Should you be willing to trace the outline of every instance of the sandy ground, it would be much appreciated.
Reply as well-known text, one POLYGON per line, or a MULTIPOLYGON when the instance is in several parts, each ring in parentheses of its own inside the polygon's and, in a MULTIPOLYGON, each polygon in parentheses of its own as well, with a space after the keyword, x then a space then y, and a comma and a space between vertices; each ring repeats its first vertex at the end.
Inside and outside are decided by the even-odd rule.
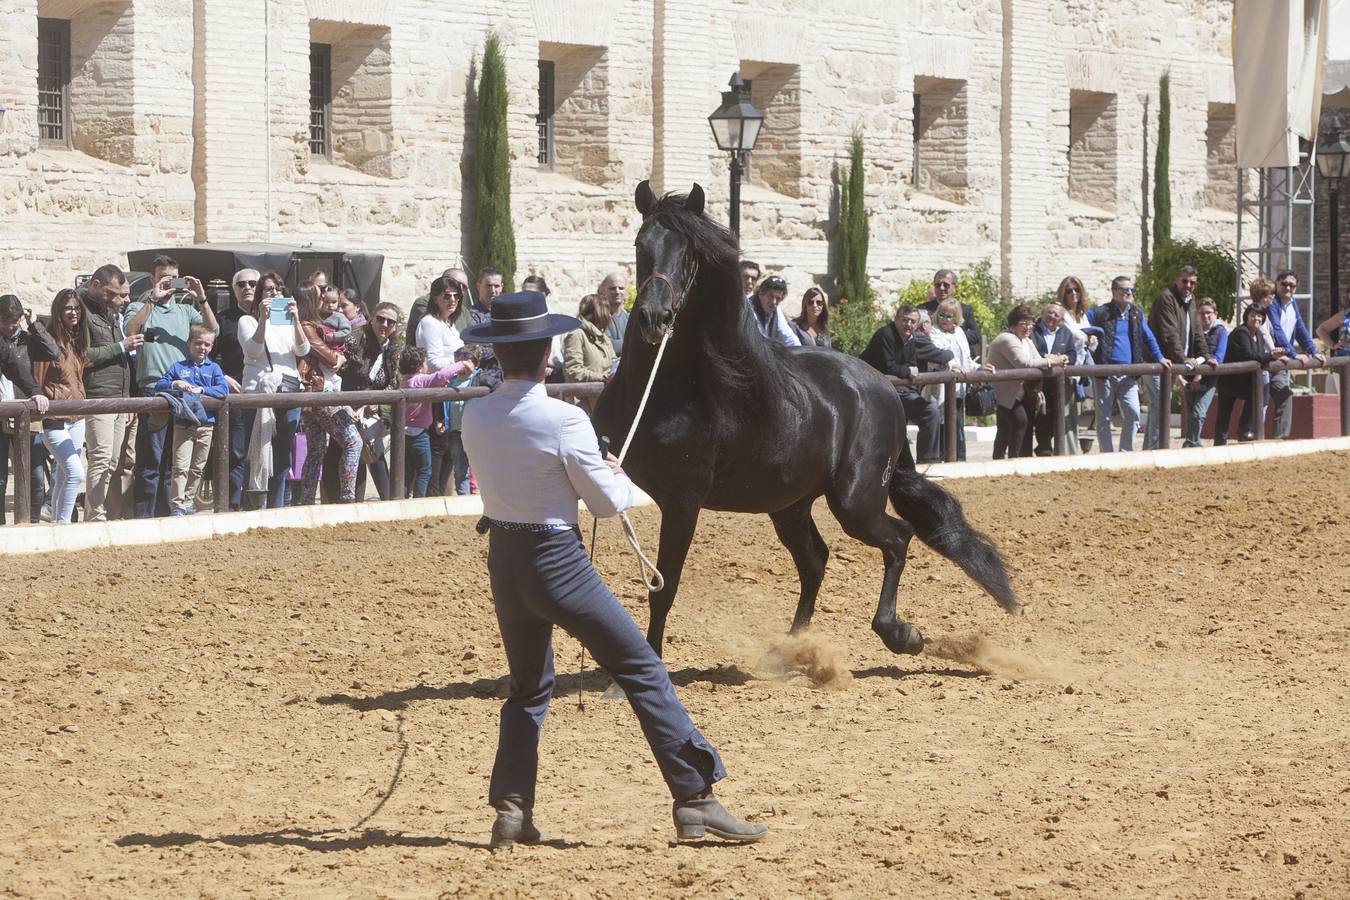
MULTIPOLYGON (((706 514, 692 553, 665 654, 682 697, 731 770, 719 793, 734 809, 771 825, 771 839, 751 847, 675 845, 663 786, 626 704, 598 699, 604 679, 591 672, 584 714, 577 709, 577 644, 557 640, 563 687, 546 729, 538 817, 548 843, 495 854, 484 849, 491 816, 484 803, 505 667, 485 586, 485 543, 463 519, 255 534, 197 545, 4 559, 0 587, 0 896, 193 896, 330 897, 778 895, 1320 897, 1350 896, 1349 578, 1345 572, 1350 454, 1206 471, 1101 473, 950 483, 976 523, 999 539, 1029 612, 1009 619, 950 564, 916 543, 900 603, 944 656, 891 657, 867 628, 880 579, 879 554, 844 537, 822 507, 817 518, 834 552, 809 648, 842 668, 822 685, 797 672, 775 675, 765 655, 781 641, 796 598, 794 571, 765 518, 706 514)), ((633 565, 616 525, 602 523, 599 565, 645 627, 633 565)), ((653 547, 658 515, 643 509, 634 518, 653 547)))

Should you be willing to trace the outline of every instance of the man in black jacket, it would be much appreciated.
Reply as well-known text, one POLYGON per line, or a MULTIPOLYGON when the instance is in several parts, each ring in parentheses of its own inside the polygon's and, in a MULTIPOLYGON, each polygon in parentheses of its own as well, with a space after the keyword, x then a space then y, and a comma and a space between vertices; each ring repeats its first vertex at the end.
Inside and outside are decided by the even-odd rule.
MULTIPOLYGON (((78 294, 85 311, 83 324, 88 336, 87 365, 84 374, 86 399, 118 399, 130 396, 133 382, 134 355, 143 344, 145 336, 125 334, 121 311, 129 297, 129 286, 123 271, 113 263, 98 268, 78 294)), ((125 413, 109 413, 87 416, 85 443, 88 465, 85 493, 85 521, 105 521, 111 513, 114 518, 132 516, 130 483, 122 484, 118 463, 128 445, 134 447, 136 418, 125 413)))
MULTIPOLYGON (((894 319, 875 333, 859 358, 884 374, 907 379, 930 368, 945 368, 952 358, 952 353, 933 344, 930 338, 918 332, 919 310, 912 305, 902 304, 896 311, 894 319)), ((916 388, 906 385, 896 387, 908 420, 918 426, 916 462, 929 463, 941 461, 939 442, 939 428, 942 418, 938 401, 925 399, 916 388)))

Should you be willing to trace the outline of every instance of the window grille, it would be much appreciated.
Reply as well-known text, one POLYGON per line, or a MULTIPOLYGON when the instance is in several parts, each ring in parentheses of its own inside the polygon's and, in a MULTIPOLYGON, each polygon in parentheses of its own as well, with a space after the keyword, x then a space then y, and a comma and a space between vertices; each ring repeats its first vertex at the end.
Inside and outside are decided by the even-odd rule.
POLYGON ((554 147, 554 105, 555 65, 553 61, 539 59, 538 100, 538 112, 536 117, 538 136, 537 162, 542 166, 552 166, 555 160, 554 147))
POLYGON ((331 157, 331 44, 311 43, 310 60, 310 108, 309 143, 311 156, 327 159, 331 157))
POLYGON ((69 20, 38 18, 38 120, 40 141, 45 144, 68 145, 70 138, 69 84, 70 78, 70 24, 69 20))

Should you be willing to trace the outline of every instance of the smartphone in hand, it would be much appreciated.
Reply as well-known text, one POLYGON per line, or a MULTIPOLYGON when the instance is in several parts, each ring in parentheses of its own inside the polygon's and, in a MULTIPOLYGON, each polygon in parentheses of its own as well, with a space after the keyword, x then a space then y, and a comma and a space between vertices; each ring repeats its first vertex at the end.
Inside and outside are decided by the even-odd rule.
POLYGON ((269 304, 269 324, 283 326, 291 324, 291 317, 287 309, 291 298, 283 296, 277 296, 270 299, 269 304))

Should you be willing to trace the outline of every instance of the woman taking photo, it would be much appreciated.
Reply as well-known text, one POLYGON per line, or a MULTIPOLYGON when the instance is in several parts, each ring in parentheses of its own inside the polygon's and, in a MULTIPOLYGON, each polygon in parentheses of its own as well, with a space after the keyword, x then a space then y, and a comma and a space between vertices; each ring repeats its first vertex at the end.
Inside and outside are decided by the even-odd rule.
MULTIPOLYGON (((67 288, 57 293, 51 308, 48 330, 59 351, 56 360, 35 366, 42 369, 41 384, 43 393, 53 401, 77 401, 86 399, 83 376, 88 348, 88 331, 82 326, 83 306, 74 290, 67 288)), ((54 524, 67 524, 71 522, 76 499, 85 484, 85 469, 80 455, 84 445, 85 423, 82 416, 48 417, 43 418, 41 440, 54 461, 51 498, 52 520, 54 524)))
MULTIPOLYGON (((1032 452, 1032 434, 1029 424, 1045 400, 1040 381, 1001 381, 994 384, 997 401, 996 418, 996 432, 993 453, 994 459, 1030 456, 1032 452)), ((1047 369, 1053 365, 1064 365, 1068 358, 1059 354, 1041 355, 1029 337, 1036 317, 1028 305, 1017 305, 1009 314, 1007 330, 996 337, 988 349, 988 362, 999 370, 1029 368, 1047 369)))
MULTIPOLYGON (((339 488, 337 503, 354 503, 356 477, 361 451, 361 440, 357 429, 355 412, 348 406, 305 407, 301 416, 301 427, 306 439, 306 456, 302 471, 299 505, 312 505, 316 497, 322 465, 331 438, 341 446, 338 473, 339 488)), ((338 392, 341 388, 341 378, 338 372, 345 362, 345 357, 324 344, 322 314, 317 293, 314 288, 301 288, 297 293, 296 303, 297 315, 311 350, 299 362, 299 379, 304 390, 313 393, 338 392)))
MULTIPOLYGON (((242 315, 238 322, 238 337, 244 360, 242 387, 244 393, 279 393, 299 390, 298 363, 311 349, 298 315, 295 300, 286 296, 284 279, 275 272, 266 272, 259 278, 253 315, 242 315)), ((247 409, 242 411, 248 436, 249 457, 244 507, 249 509, 285 507, 288 502, 288 481, 292 469, 294 436, 299 424, 300 410, 247 409)))
POLYGON ((790 322, 790 326, 804 347, 816 346, 828 348, 832 347, 828 322, 829 318, 828 297, 820 287, 813 286, 804 293, 802 300, 802 310, 799 316, 790 322))
MULTIPOLYGON (((568 383, 592 382, 608 382, 613 376, 613 364, 617 358, 612 341, 606 332, 611 320, 609 305, 596 294, 587 294, 580 302, 578 312, 582 327, 565 335, 563 343, 564 373, 568 383)), ((580 405, 589 412, 593 409, 595 398, 581 399, 580 405)))

